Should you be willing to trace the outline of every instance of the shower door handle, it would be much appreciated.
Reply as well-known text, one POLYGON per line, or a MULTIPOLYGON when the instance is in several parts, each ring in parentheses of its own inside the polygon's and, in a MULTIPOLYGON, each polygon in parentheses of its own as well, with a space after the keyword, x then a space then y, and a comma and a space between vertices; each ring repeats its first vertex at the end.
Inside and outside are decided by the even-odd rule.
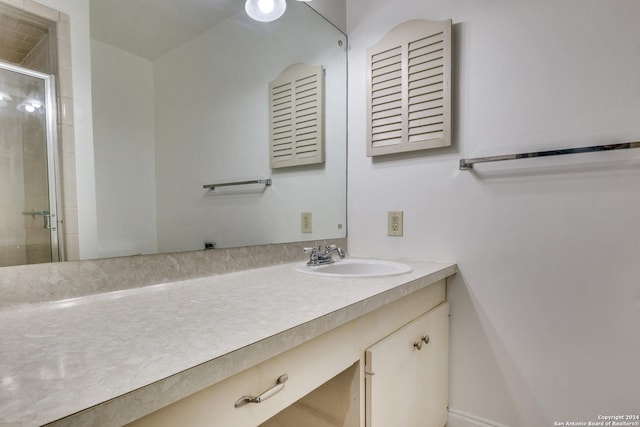
POLYGON ((51 214, 48 210, 39 211, 31 210, 33 211, 23 212, 21 213, 26 216, 31 216, 35 219, 36 216, 43 216, 43 228, 50 230, 56 230, 56 227, 52 225, 52 220, 55 216, 55 214, 51 214))
POLYGON ((54 223, 55 225, 55 214, 43 214, 44 224, 44 228, 50 230, 56 230, 56 227, 51 224, 54 223))

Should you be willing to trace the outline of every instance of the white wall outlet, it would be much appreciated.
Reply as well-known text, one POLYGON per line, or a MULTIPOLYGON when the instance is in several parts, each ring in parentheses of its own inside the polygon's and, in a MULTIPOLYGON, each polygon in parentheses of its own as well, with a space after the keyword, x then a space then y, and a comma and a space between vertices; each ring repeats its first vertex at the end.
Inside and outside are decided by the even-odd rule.
POLYGON ((388 236, 403 236, 403 211, 388 211, 388 236))
POLYGON ((301 232, 304 233, 312 233, 312 213, 310 212, 302 212, 301 215, 301 232))

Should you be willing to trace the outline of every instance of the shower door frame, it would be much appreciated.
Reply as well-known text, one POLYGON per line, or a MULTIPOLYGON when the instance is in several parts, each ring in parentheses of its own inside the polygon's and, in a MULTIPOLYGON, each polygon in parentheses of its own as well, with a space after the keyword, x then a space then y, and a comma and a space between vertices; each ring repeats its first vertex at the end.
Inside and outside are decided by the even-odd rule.
POLYGON ((63 240, 60 235, 61 231, 59 225, 61 223, 58 213, 58 200, 61 200, 59 176, 57 169, 58 160, 57 156, 58 150, 57 103, 56 105, 55 79, 55 75, 50 75, 5 62, 0 61, 0 69, 13 72, 42 80, 44 84, 44 93, 45 119, 47 154, 47 167, 49 194, 50 236, 50 244, 51 262, 64 261, 64 253, 62 245, 63 240))

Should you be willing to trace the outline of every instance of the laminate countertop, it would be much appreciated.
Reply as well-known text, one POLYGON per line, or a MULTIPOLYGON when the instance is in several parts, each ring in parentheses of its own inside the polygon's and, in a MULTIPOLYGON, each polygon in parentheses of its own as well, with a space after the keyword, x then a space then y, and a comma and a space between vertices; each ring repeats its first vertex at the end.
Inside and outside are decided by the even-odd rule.
POLYGON ((0 311, 0 425, 38 426, 43 424, 119 426, 152 412, 233 375, 365 314, 454 274, 457 268, 455 264, 409 261, 413 272, 391 277, 351 279, 313 276, 293 271, 300 263, 286 264, 59 301, 10 307, 0 311))

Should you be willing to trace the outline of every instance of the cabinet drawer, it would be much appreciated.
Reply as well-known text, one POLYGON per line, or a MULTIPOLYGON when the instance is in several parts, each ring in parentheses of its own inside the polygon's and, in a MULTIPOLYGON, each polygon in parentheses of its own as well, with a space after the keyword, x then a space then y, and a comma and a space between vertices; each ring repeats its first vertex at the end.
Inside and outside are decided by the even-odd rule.
POLYGON ((348 324, 292 349, 173 404, 159 410, 128 425, 138 427, 189 426, 226 427, 254 427, 265 421, 335 376, 359 360, 359 350, 355 340, 353 325, 348 324), (289 376, 282 389, 269 398, 259 403, 250 403, 238 408, 233 405, 243 396, 257 396, 275 386, 278 378, 285 374, 289 376))

